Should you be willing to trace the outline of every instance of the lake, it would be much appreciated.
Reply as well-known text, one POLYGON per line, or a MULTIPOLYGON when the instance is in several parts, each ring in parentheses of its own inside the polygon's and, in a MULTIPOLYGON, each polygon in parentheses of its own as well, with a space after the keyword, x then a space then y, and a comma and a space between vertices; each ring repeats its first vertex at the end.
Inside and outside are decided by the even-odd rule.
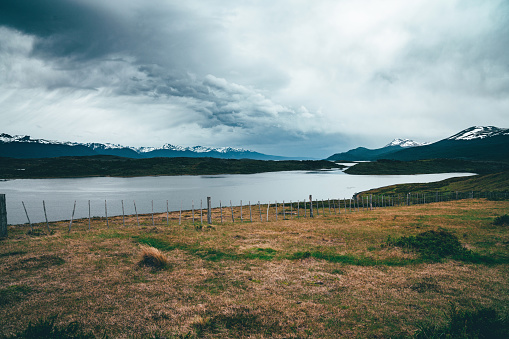
POLYGON ((241 175, 183 176, 137 177, 132 178, 102 177, 61 179, 19 179, 0 182, 0 193, 6 194, 8 224, 19 224, 28 222, 21 202, 26 206, 31 222, 44 222, 43 201, 45 201, 48 218, 51 221, 70 220, 75 200, 76 206, 75 218, 88 217, 88 203, 90 199, 92 216, 105 216, 105 199, 108 206, 108 216, 122 215, 122 199, 126 214, 135 214, 134 201, 139 214, 151 213, 153 200, 155 212, 166 212, 166 200, 170 211, 178 211, 182 203, 183 209, 190 209, 194 200, 195 209, 200 207, 200 200, 206 208, 206 197, 211 196, 213 207, 218 207, 221 200, 222 206, 236 205, 252 203, 302 201, 312 194, 314 199, 348 199, 354 194, 368 189, 403 183, 415 183, 439 181, 447 178, 472 175, 468 173, 454 173, 411 175, 348 175, 339 170, 306 172, 302 171, 277 172, 241 175))

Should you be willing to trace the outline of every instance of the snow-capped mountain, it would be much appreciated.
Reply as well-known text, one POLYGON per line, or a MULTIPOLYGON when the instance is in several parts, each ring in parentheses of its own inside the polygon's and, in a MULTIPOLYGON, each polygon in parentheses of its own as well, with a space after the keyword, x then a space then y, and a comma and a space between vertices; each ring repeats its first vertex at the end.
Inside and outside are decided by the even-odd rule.
POLYGON ((505 135, 509 135, 509 129, 500 128, 492 126, 475 126, 464 130, 446 139, 447 140, 467 140, 482 139, 496 136, 505 135))
POLYGON ((445 139, 432 143, 417 143, 407 139, 395 139, 384 147, 377 149, 369 149, 361 147, 344 152, 335 154, 328 158, 328 160, 359 161, 371 161, 382 159, 402 160, 403 161, 425 159, 462 159, 488 161, 498 161, 509 162, 509 129, 490 126, 473 126, 445 139))
POLYGON ((402 139, 396 138, 388 144, 383 147, 387 147, 395 146, 406 147, 417 147, 427 145, 431 143, 427 142, 418 142, 408 139, 402 139))
POLYGON ((39 139, 33 139, 29 136, 23 135, 18 135, 0 134, 0 157, 29 158, 39 158, 65 156, 113 155, 134 158, 171 157, 208 157, 238 159, 247 158, 251 159, 274 160, 280 160, 286 158, 276 156, 268 155, 240 148, 224 147, 215 148, 202 146, 184 147, 170 144, 166 144, 161 147, 133 147, 116 144, 106 143, 89 143, 63 142, 51 140, 39 139))

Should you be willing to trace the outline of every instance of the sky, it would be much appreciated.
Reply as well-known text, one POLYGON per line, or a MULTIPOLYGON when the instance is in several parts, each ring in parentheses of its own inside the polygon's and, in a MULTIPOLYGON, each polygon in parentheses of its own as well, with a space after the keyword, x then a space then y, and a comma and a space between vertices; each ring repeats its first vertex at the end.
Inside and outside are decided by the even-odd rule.
POLYGON ((395 138, 407 138, 422 142, 438 141, 474 125, 509 127, 509 0, 383 0, 185 0, 0 0, 0 133, 63 141, 114 143, 131 146, 161 146, 167 143, 184 146, 238 147, 274 155, 322 158, 357 147, 380 148, 395 138))

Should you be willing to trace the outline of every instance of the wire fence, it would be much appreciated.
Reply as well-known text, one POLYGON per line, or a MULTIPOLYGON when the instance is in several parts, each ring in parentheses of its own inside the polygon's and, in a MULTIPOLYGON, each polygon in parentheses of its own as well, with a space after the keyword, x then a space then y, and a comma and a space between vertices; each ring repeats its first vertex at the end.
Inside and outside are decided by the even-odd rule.
MULTIPOLYGON (((170 210, 170 203, 166 200, 164 209, 154 207, 154 200, 150 201, 150 210, 147 214, 146 202, 144 202, 144 213, 140 213, 136 201, 112 201, 104 200, 102 215, 92 214, 92 210, 98 212, 98 202, 94 200, 94 210, 90 199, 81 206, 81 217, 75 218, 77 206, 76 200, 72 205, 72 210, 67 211, 69 218, 54 220, 48 218, 48 210, 46 201, 42 201, 41 208, 38 212, 44 214, 44 221, 35 223, 31 221, 31 215, 34 211, 27 208, 24 201, 21 202, 26 218, 26 222, 14 226, 23 227, 28 226, 31 230, 43 228, 51 233, 53 227, 57 227, 56 223, 68 222, 68 232, 72 231, 74 227, 89 229, 98 227, 131 226, 163 225, 188 224, 196 225, 244 222, 264 222, 337 215, 401 206, 421 205, 467 199, 508 200, 508 192, 480 192, 476 191, 464 192, 438 192, 395 194, 389 195, 357 194, 350 198, 337 199, 315 200, 310 194, 309 198, 298 201, 276 201, 263 204, 259 201, 252 203, 251 201, 235 203, 231 201, 219 201, 218 206, 212 207, 212 199, 208 196, 206 200, 191 201, 191 209, 183 209, 184 201, 180 201, 180 208, 170 210), (87 213, 83 216, 83 207, 87 213)), ((7 236, 7 213, 5 209, 5 195, 0 194, 0 236, 7 236)))

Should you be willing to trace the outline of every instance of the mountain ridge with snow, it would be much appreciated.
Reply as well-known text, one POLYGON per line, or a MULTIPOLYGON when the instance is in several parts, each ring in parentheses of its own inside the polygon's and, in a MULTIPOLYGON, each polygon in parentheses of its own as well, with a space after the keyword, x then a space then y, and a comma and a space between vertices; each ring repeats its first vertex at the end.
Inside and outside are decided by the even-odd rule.
POLYGON ((16 135, 12 136, 3 132, 0 136, 0 143, 19 142, 47 144, 75 146, 79 146, 79 145, 88 147, 94 150, 99 149, 105 150, 106 149, 130 149, 139 153, 145 153, 158 150, 189 151, 199 153, 217 152, 221 153, 234 152, 254 152, 243 148, 225 147, 220 147, 216 148, 203 146, 195 146, 187 147, 169 144, 170 143, 165 144, 161 147, 134 147, 117 144, 107 143, 92 143, 64 142, 52 140, 40 139, 33 139, 27 135, 16 135))
POLYGON ((403 139, 397 138, 393 140, 388 144, 383 147, 399 146, 402 147, 417 147, 427 145, 431 143, 429 142, 417 142, 413 140, 409 139, 403 139))
POLYGON ((227 147, 217 147, 195 146, 187 147, 175 145, 167 143, 160 147, 134 147, 117 144, 107 143, 92 143, 66 142, 42 139, 33 139, 27 135, 11 135, 4 133, 0 135, 0 157, 29 158, 39 158, 65 156, 112 155, 133 158, 176 157, 210 157, 230 159, 242 159, 246 158, 260 160, 303 160, 303 158, 287 157, 269 155, 241 148, 227 147))
POLYGON ((493 126, 473 126, 462 131, 446 139, 447 140, 469 140, 482 139, 502 135, 509 135, 509 128, 500 128, 493 126))

